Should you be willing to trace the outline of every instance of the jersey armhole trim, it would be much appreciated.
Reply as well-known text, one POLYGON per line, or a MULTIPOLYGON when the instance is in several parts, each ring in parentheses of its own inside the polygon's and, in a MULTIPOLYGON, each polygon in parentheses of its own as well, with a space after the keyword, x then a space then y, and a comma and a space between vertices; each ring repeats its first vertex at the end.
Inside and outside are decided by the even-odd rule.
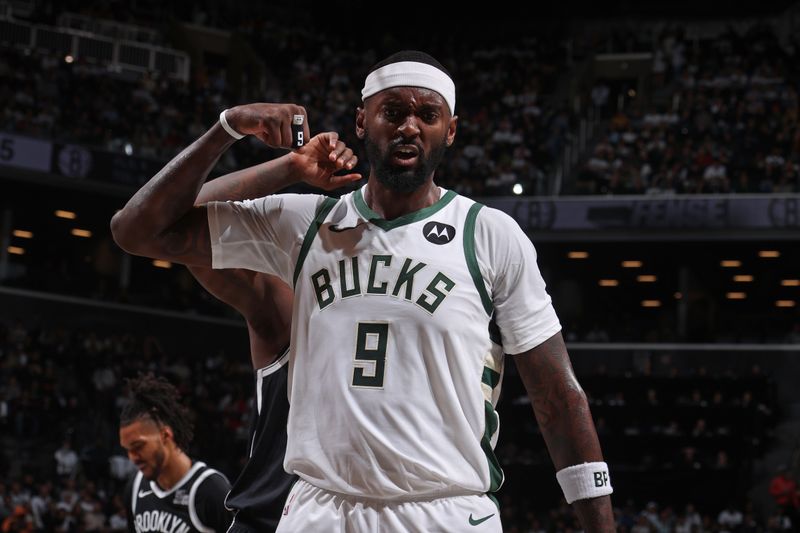
POLYGON ((136 510, 136 506, 138 494, 139 489, 143 475, 141 471, 138 471, 135 477, 132 485, 131 504, 131 515, 135 517, 136 510))
POLYGON ((478 213, 485 205, 476 202, 470 208, 466 216, 464 230, 463 245, 467 266, 476 288, 480 296, 483 307, 488 316, 492 317, 493 311, 493 304, 486 288, 485 283, 481 274, 476 255, 475 244, 475 232, 476 220, 478 213))
POLYGON ((190 519, 195 528, 202 533, 215 533, 214 529, 204 525, 200 520, 195 503, 196 494, 203 481, 208 477, 215 474, 225 477, 224 475, 214 469, 208 468, 195 481, 190 489, 189 500, 189 511, 190 519))
POLYGON ((318 231, 324 220, 327 215, 338 201, 337 199, 328 197, 320 205, 315 214, 315 218, 310 225, 305 235, 298 257, 293 276, 293 287, 295 286, 304 262, 305 258, 318 231))

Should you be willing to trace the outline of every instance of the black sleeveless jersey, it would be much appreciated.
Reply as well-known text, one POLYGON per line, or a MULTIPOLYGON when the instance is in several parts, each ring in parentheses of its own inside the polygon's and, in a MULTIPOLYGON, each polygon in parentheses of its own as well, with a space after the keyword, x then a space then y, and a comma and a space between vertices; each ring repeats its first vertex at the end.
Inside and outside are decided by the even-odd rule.
POLYGON ((141 472, 137 472, 126 487, 125 499, 128 510, 129 531, 137 533, 155 532, 166 533, 222 533, 227 531, 233 516, 224 506, 224 500, 230 488, 230 484, 223 474, 207 466, 202 462, 194 462, 188 473, 171 489, 167 491, 162 490, 155 482, 144 479, 141 472))
POLYGON ((275 362, 256 371, 256 398, 250 444, 249 459, 234 484, 225 502, 226 506, 236 513, 231 532, 243 531, 270 532, 275 530, 279 521, 287 495, 296 477, 285 472, 283 466, 287 440, 287 427, 289 406, 287 388, 289 354, 287 349, 275 362))

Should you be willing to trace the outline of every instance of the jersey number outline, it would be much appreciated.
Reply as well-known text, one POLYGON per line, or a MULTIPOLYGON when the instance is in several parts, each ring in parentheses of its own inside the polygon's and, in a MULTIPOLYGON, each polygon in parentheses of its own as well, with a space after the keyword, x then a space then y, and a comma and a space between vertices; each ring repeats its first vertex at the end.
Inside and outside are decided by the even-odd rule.
POLYGON ((356 345, 352 382, 352 387, 382 389, 384 382, 385 366, 389 332, 389 324, 374 322, 358 322, 356 345), (372 372, 366 372, 372 366, 372 372))

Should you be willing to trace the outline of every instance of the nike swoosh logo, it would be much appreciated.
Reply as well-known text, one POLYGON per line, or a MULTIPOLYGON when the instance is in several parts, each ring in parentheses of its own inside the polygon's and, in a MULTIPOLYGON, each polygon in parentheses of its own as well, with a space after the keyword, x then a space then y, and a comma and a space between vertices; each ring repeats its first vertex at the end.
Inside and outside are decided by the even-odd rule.
POLYGON ((476 526, 484 522, 494 516, 494 513, 479 519, 473 519, 472 513, 471 515, 470 513, 469 520, 469 524, 473 526, 476 526))
POLYGON ((335 232, 343 232, 355 229, 359 226, 341 228, 334 224, 333 224, 329 226, 328 227, 329 230, 335 232))
POLYGON ((153 491, 151 490, 149 491, 139 491, 138 496, 140 498, 146 497, 147 496, 153 493, 153 491))

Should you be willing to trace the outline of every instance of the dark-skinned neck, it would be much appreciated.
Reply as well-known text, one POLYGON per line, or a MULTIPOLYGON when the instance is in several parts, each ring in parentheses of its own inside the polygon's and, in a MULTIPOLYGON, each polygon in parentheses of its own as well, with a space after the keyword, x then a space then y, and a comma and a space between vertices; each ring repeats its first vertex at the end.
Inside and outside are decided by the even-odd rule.
POLYGON ((175 456, 166 460, 162 471, 158 476, 156 481, 158 485, 162 490, 167 491, 171 490, 186 474, 191 469, 192 463, 191 459, 183 451, 176 447, 170 453, 175 456))
POLYGON ((387 187, 371 174, 364 192, 364 200, 371 209, 385 220, 392 220, 402 216, 430 206, 437 202, 440 198, 440 189, 433 181, 433 175, 422 185, 417 189, 409 193, 401 193, 387 187))

